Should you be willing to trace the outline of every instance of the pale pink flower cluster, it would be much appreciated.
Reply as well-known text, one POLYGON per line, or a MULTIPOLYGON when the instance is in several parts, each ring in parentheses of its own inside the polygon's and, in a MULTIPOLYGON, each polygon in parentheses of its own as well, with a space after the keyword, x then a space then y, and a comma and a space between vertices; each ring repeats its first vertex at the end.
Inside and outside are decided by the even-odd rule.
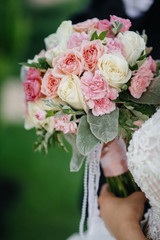
POLYGON ((147 90, 147 88, 150 84, 153 79, 154 74, 156 71, 156 64, 154 60, 153 60, 151 56, 141 65, 141 66, 138 70, 133 73, 133 76, 131 80, 131 87, 130 85, 129 90, 132 96, 137 99, 141 97, 143 93, 147 90))
POLYGON ((76 133, 77 131, 77 123, 74 121, 70 121, 72 115, 63 115, 65 116, 55 117, 55 127, 56 131, 62 131, 66 134, 67 133, 76 133))
POLYGON ((109 113, 114 110, 115 110, 116 106, 115 103, 111 102, 111 100, 113 100, 117 98, 118 97, 118 93, 117 90, 114 89, 109 87, 106 80, 100 75, 99 71, 96 71, 94 76, 93 73, 89 71, 88 71, 86 72, 85 72, 81 79, 81 86, 82 92, 85 98, 90 109, 92 109, 93 114, 96 116, 97 116, 109 113))
POLYGON ((123 45, 119 39, 115 38, 116 39, 109 39, 106 46, 107 46, 107 53, 121 52, 125 57, 124 48, 123 50, 124 46, 123 45))

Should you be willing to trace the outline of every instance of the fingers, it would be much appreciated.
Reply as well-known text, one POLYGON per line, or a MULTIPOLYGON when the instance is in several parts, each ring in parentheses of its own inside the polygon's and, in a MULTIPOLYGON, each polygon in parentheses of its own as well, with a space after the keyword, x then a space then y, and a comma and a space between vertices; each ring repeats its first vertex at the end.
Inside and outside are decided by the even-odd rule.
POLYGON ((144 193, 139 191, 140 192, 136 192, 132 194, 127 198, 129 198, 135 201, 141 201, 139 202, 144 203, 148 200, 147 199, 144 193))
POLYGON ((109 193, 108 186, 107 184, 104 184, 101 189, 100 196, 104 196, 102 197, 106 196, 110 197, 108 196, 114 196, 110 191, 109 193))

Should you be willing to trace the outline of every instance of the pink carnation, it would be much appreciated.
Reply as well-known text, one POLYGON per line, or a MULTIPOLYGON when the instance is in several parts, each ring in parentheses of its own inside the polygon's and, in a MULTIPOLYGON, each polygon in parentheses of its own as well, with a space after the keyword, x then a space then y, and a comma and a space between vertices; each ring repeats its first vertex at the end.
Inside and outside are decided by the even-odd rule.
POLYGON ((123 55, 125 54, 124 51, 123 45, 121 41, 119 39, 115 38, 113 41, 113 39, 109 39, 106 46, 107 46, 107 53, 111 53, 120 51, 123 55))
POLYGON ((76 33, 73 33, 67 43, 67 47, 71 49, 75 47, 78 47, 82 44, 83 40, 90 40, 89 36, 84 32, 80 33, 78 32, 74 32, 76 33))
POLYGON ((102 77, 100 75, 99 71, 96 71, 94 77, 91 71, 90 73, 89 71, 87 72, 85 72, 81 79, 81 83, 82 93, 90 109, 92 109, 92 113, 96 116, 97 116, 109 113, 114 110, 115 110, 116 106, 115 103, 111 102, 111 100, 113 100, 117 98, 118 97, 118 93, 117 90, 114 89, 109 87, 106 80, 102 77))
POLYGON ((35 117, 39 120, 44 120, 46 116, 46 112, 42 110, 39 110, 35 115, 35 117))
POLYGON ((52 74, 52 69, 48 69, 44 76, 42 80, 41 92, 45 95, 48 97, 46 98, 53 98, 57 96, 57 92, 60 82, 61 79, 56 77, 52 74))
POLYGON ((77 23, 79 24, 74 24, 73 27, 74 30, 78 32, 86 32, 90 29, 97 28, 97 25, 99 21, 97 18, 92 18, 94 19, 89 19, 83 22, 77 23))
POLYGON ((58 58, 57 63, 53 72, 55 75, 56 76, 61 76, 61 77, 66 74, 73 74, 78 75, 80 76, 83 71, 84 66, 84 62, 81 53, 75 50, 76 49, 72 49, 67 51, 58 58))
POLYGON ((100 75, 99 71, 96 71, 94 76, 93 77, 93 73, 89 71, 88 71, 84 73, 81 79, 81 86, 82 92, 86 100, 93 99, 91 100, 103 98, 106 94, 107 88, 108 86, 106 80, 102 77, 100 75))
POLYGON ((65 133, 65 134, 68 133, 76 133, 77 131, 77 123, 74 121, 70 121, 70 119, 72 115, 63 115, 65 116, 55 117, 55 127, 56 131, 61 131, 65 133))
POLYGON ((97 64, 100 57, 104 54, 105 48, 100 40, 95 40, 93 41, 85 41, 82 43, 81 52, 84 59, 84 66, 85 70, 88 70, 93 71, 97 69, 97 64))
POLYGON ((122 32, 128 31, 131 26, 132 25, 130 20, 128 19, 121 18, 114 15, 110 15, 110 22, 111 24, 117 20, 119 20, 120 23, 123 23, 123 26, 121 30, 119 31, 122 32))
POLYGON ((37 98, 41 97, 41 81, 42 79, 41 74, 39 70, 33 68, 29 68, 26 78, 26 80, 23 84, 25 95, 25 96, 26 101, 35 101, 37 98))
POLYGON ((141 66, 138 70, 133 73, 133 76, 131 80, 131 87, 130 85, 129 90, 132 96, 137 99, 141 97, 143 93, 147 90, 147 88, 150 84, 151 80, 153 80, 153 77, 156 70, 156 66, 155 62, 152 58, 151 55, 141 66))
POLYGON ((115 103, 111 102, 107 95, 105 97, 97 100, 89 100, 87 103, 90 109, 92 109, 92 111, 93 115, 98 116, 106 114, 108 114, 113 111, 114 111, 116 107, 115 103))

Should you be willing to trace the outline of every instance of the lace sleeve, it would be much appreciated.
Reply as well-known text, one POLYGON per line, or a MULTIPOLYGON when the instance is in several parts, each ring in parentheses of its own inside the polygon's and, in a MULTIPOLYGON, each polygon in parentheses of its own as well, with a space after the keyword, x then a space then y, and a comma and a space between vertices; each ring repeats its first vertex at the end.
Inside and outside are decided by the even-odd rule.
POLYGON ((127 153, 129 169, 130 169, 136 182, 145 194, 150 201, 153 206, 160 208, 160 109, 149 120, 145 122, 139 130, 134 133, 127 153))

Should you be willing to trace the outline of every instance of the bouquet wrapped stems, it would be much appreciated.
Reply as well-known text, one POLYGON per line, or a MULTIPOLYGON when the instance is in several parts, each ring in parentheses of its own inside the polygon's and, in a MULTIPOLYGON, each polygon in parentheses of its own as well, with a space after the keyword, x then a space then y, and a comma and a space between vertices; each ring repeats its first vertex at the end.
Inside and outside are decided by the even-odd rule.
POLYGON ((121 175, 113 177, 106 177, 106 180, 108 185, 109 191, 115 194, 116 196, 121 197, 126 197, 130 195, 132 193, 139 190, 139 188, 136 183, 135 183, 131 173, 130 172, 129 170, 121 175))

